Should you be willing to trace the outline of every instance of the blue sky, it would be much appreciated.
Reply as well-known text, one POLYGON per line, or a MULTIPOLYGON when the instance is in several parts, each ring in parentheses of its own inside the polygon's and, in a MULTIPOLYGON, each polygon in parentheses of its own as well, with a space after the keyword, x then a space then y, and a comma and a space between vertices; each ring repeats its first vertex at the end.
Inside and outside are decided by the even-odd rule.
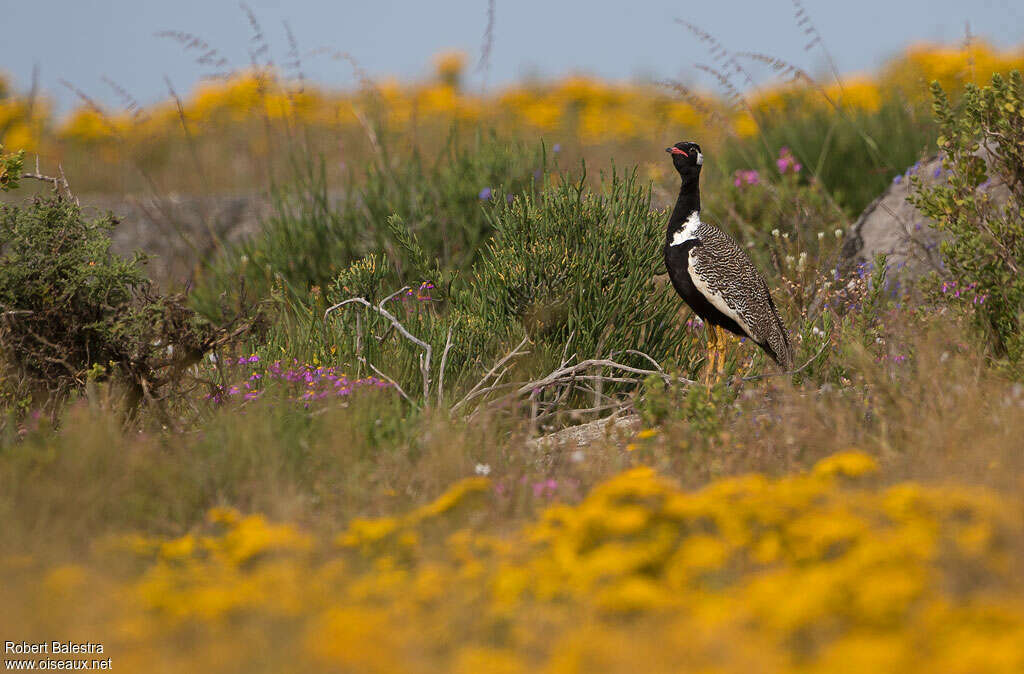
MULTIPOLYGON (((613 78, 676 77, 690 83, 712 84, 693 65, 710 60, 703 45, 673 20, 678 16, 716 35, 729 49, 766 52, 818 72, 825 64, 820 50, 804 51, 805 38, 795 23, 791 0, 736 1, 640 0, 613 2, 569 0, 496 0, 495 40, 486 85, 499 85, 526 75, 550 76, 580 71, 613 78)), ((17 87, 28 88, 34 64, 39 68, 41 86, 64 112, 74 101, 74 94, 59 83, 65 79, 99 101, 116 105, 117 97, 103 78, 114 81, 145 104, 166 96, 165 74, 183 92, 212 70, 199 65, 174 42, 153 36, 160 30, 179 30, 197 34, 216 47, 236 66, 246 65, 252 45, 248 20, 237 2, 217 0, 58 0, 44 1, 0 0, 4 45, 0 68, 14 76, 17 87)), ((303 73, 313 81, 340 86, 352 84, 352 70, 343 63, 307 54, 321 46, 350 52, 371 75, 412 78, 429 72, 431 55, 445 48, 461 48, 478 57, 488 9, 486 0, 372 0, 368 1, 252 0, 248 2, 262 25, 277 62, 287 61, 288 41, 282 22, 288 21, 303 54, 303 73)), ((841 72, 870 70, 907 44, 916 40, 962 41, 967 20, 972 33, 1004 46, 1021 42, 1024 4, 1016 0, 861 0, 854 2, 803 0, 841 72)), ((474 73, 469 85, 484 86, 484 73, 474 73)))

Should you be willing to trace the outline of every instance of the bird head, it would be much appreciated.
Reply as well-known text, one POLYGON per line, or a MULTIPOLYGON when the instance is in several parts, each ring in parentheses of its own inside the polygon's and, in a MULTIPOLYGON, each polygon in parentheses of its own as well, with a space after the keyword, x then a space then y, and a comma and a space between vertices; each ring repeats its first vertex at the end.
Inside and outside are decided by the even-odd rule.
POLYGON ((692 175, 699 174, 703 161, 703 157, 699 145, 693 142, 685 141, 681 141, 665 149, 665 151, 671 154, 674 166, 681 175, 692 175))

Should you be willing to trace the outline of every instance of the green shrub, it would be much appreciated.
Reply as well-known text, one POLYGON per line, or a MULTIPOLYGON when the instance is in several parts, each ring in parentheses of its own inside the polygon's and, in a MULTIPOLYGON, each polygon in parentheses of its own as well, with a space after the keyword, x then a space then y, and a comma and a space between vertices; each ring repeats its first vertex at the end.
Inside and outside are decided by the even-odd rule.
POLYGON ((1024 361, 1024 189, 1024 83, 1019 72, 1014 71, 1008 79, 993 74, 991 86, 980 88, 969 84, 958 107, 954 107, 938 83, 933 84, 934 111, 943 133, 938 140, 948 180, 928 185, 915 176, 910 201, 948 237, 940 245, 947 276, 935 283, 937 297, 956 307, 968 307, 975 323, 989 338, 996 355, 1018 366, 1024 361), (1005 205, 997 205, 982 185, 995 180, 1005 184, 1009 196, 1005 205), (987 166, 983 154, 990 158, 987 166))
POLYGON ((3 145, 0 145, 0 191, 6 191, 16 189, 19 185, 24 157, 24 151, 20 151, 16 153, 4 153, 3 149, 3 145))
POLYGON ((535 196, 526 195, 500 207, 491 215, 495 233, 474 270, 471 283, 456 301, 469 312, 481 317, 486 326, 517 325, 541 345, 560 350, 573 334, 572 350, 584 357, 602 356, 614 350, 639 349, 658 359, 683 357, 688 340, 678 315, 682 305, 672 289, 655 278, 664 273, 663 250, 666 213, 651 210, 651 194, 632 173, 624 177, 614 175, 595 192, 585 187, 583 177, 578 182, 567 179, 535 196))
MULTIPOLYGON (((209 348, 228 339, 224 330, 202 319, 188 309, 183 296, 160 296, 153 293, 141 265, 143 257, 125 258, 112 253, 109 232, 117 223, 110 215, 93 220, 84 219, 79 207, 65 199, 38 197, 25 206, 0 204, 0 407, 25 410, 31 404, 46 406, 52 411, 74 391, 97 379, 114 379, 127 386, 129 413, 144 399, 158 401, 166 384, 173 382, 209 348)), ((232 326, 244 332, 244 324, 232 326)))
MULTIPOLYGON (((311 302, 288 294, 288 319, 275 327, 266 349, 275 358, 284 353, 342 365, 362 375, 370 375, 369 362, 396 379, 409 394, 422 392, 420 356, 423 350, 400 336, 385 319, 357 304, 335 310, 323 331, 321 319, 325 305, 358 296, 381 302, 411 333, 432 346, 435 383, 449 331, 452 335, 446 370, 446 391, 451 395, 479 377, 526 334, 532 343, 530 358, 515 364, 520 378, 544 374, 558 366, 563 355, 576 353, 580 360, 631 349, 642 351, 673 368, 690 369, 697 361, 682 317, 683 305, 669 285, 656 278, 663 273, 662 251, 666 213, 650 209, 650 191, 631 176, 613 176, 595 191, 567 178, 533 195, 518 195, 509 203, 500 192, 488 217, 493 234, 471 271, 442 283, 417 285, 389 300, 394 272, 385 258, 372 254, 357 261, 339 275, 323 300, 314 295, 311 302)), ((648 368, 650 364, 624 352, 619 358, 648 368)))

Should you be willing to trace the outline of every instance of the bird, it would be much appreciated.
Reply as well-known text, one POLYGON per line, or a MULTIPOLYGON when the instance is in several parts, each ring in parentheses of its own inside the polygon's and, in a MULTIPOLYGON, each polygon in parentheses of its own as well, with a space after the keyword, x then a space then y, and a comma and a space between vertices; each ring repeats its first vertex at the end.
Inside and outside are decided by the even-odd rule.
POLYGON ((725 331, 748 338, 764 350, 783 371, 792 371, 793 355, 788 334, 771 295, 767 282, 738 243, 723 230, 702 220, 699 181, 704 158, 699 145, 695 142, 683 141, 666 148, 681 179, 680 193, 667 223, 664 258, 671 283, 679 295, 704 322, 708 343, 708 361, 703 380, 709 385, 724 369, 725 331))

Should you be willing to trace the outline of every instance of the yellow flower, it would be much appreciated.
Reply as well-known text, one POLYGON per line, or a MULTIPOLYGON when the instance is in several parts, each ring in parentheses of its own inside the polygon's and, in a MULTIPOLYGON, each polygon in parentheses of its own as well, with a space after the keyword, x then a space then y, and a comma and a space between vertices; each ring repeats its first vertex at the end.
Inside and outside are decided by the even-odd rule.
POLYGON ((451 50, 441 52, 434 56, 433 61, 436 77, 442 82, 450 86, 457 86, 462 73, 465 67, 467 59, 465 52, 458 50, 451 50))
POLYGON ((856 450, 839 453, 818 462, 815 466, 813 471, 816 476, 824 477, 841 476, 854 478, 878 472, 878 464, 870 455, 856 450))

